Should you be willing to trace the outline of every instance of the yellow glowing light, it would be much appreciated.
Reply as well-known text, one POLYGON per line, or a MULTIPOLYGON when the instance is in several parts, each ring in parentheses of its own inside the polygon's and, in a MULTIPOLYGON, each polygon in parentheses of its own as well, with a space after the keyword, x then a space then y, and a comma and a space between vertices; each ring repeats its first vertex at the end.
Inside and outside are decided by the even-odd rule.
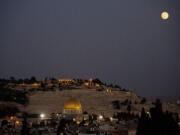
POLYGON ((64 83, 62 82, 67 83, 74 82, 74 80, 73 79, 69 79, 63 78, 65 79, 61 78, 63 79, 58 79, 59 84, 60 83, 64 83))
POLYGON ((167 20, 169 17, 169 13, 165 11, 161 13, 161 17, 163 20, 167 20))
POLYGON ((64 103, 64 109, 70 109, 81 110, 82 108, 80 101, 74 98, 72 98, 70 99, 64 103))
POLYGON ((36 86, 40 86, 40 84, 38 83, 34 83, 31 85, 36 86))
POLYGON ((10 120, 13 120, 15 118, 12 116, 11 115, 10 120))
POLYGON ((18 121, 14 122, 18 125, 21 123, 18 121))
POLYGON ((100 87, 100 85, 96 83, 95 85, 96 87, 100 87))
POLYGON ((91 78, 88 80, 91 82, 94 80, 91 78))
POLYGON ((87 82, 83 84, 86 86, 89 86, 89 83, 87 82))
POLYGON ((114 118, 110 117, 110 121, 113 121, 113 119, 114 118))

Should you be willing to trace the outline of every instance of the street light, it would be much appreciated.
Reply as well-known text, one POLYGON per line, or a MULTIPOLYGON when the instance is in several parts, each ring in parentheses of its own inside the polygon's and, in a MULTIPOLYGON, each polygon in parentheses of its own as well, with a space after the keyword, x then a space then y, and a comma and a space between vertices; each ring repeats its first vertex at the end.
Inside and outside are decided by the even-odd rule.
POLYGON ((40 114, 40 118, 44 118, 45 116, 45 114, 40 114))
POLYGON ((113 117, 110 117, 110 121, 112 122, 113 121, 113 117))
POLYGON ((103 116, 101 115, 99 115, 99 119, 102 120, 103 118, 103 116))

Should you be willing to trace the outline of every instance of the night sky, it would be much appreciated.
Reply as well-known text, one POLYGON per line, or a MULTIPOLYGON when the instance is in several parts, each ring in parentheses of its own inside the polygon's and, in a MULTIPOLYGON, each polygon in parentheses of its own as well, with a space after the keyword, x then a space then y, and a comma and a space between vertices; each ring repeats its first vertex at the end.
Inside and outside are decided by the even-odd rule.
POLYGON ((131 89, 141 95, 146 96, 180 96, 180 5, 180 1, 178 0, 88 0, 0 0, 0 78, 7 78, 11 76, 18 78, 23 78, 35 76, 39 79, 43 77, 85 78, 99 78, 108 83, 120 84, 123 87, 131 89), (161 14, 164 10, 170 13, 170 18, 167 20, 161 20, 161 14))

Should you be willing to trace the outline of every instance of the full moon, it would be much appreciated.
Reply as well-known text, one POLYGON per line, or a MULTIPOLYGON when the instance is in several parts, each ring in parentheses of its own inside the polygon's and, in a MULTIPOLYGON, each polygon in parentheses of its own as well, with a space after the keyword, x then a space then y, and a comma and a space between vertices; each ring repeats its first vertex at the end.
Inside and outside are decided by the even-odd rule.
POLYGON ((161 17, 163 20, 167 20, 169 17, 169 13, 164 11, 164 12, 161 13, 161 17))

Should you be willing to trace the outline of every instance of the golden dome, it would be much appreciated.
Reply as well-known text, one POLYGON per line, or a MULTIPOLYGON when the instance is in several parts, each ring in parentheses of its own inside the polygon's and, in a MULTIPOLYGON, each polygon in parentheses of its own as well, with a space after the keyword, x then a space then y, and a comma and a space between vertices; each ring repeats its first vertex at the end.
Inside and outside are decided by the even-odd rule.
POLYGON ((64 103, 64 109, 78 110, 81 110, 82 108, 80 101, 74 98, 72 98, 70 99, 64 103))

